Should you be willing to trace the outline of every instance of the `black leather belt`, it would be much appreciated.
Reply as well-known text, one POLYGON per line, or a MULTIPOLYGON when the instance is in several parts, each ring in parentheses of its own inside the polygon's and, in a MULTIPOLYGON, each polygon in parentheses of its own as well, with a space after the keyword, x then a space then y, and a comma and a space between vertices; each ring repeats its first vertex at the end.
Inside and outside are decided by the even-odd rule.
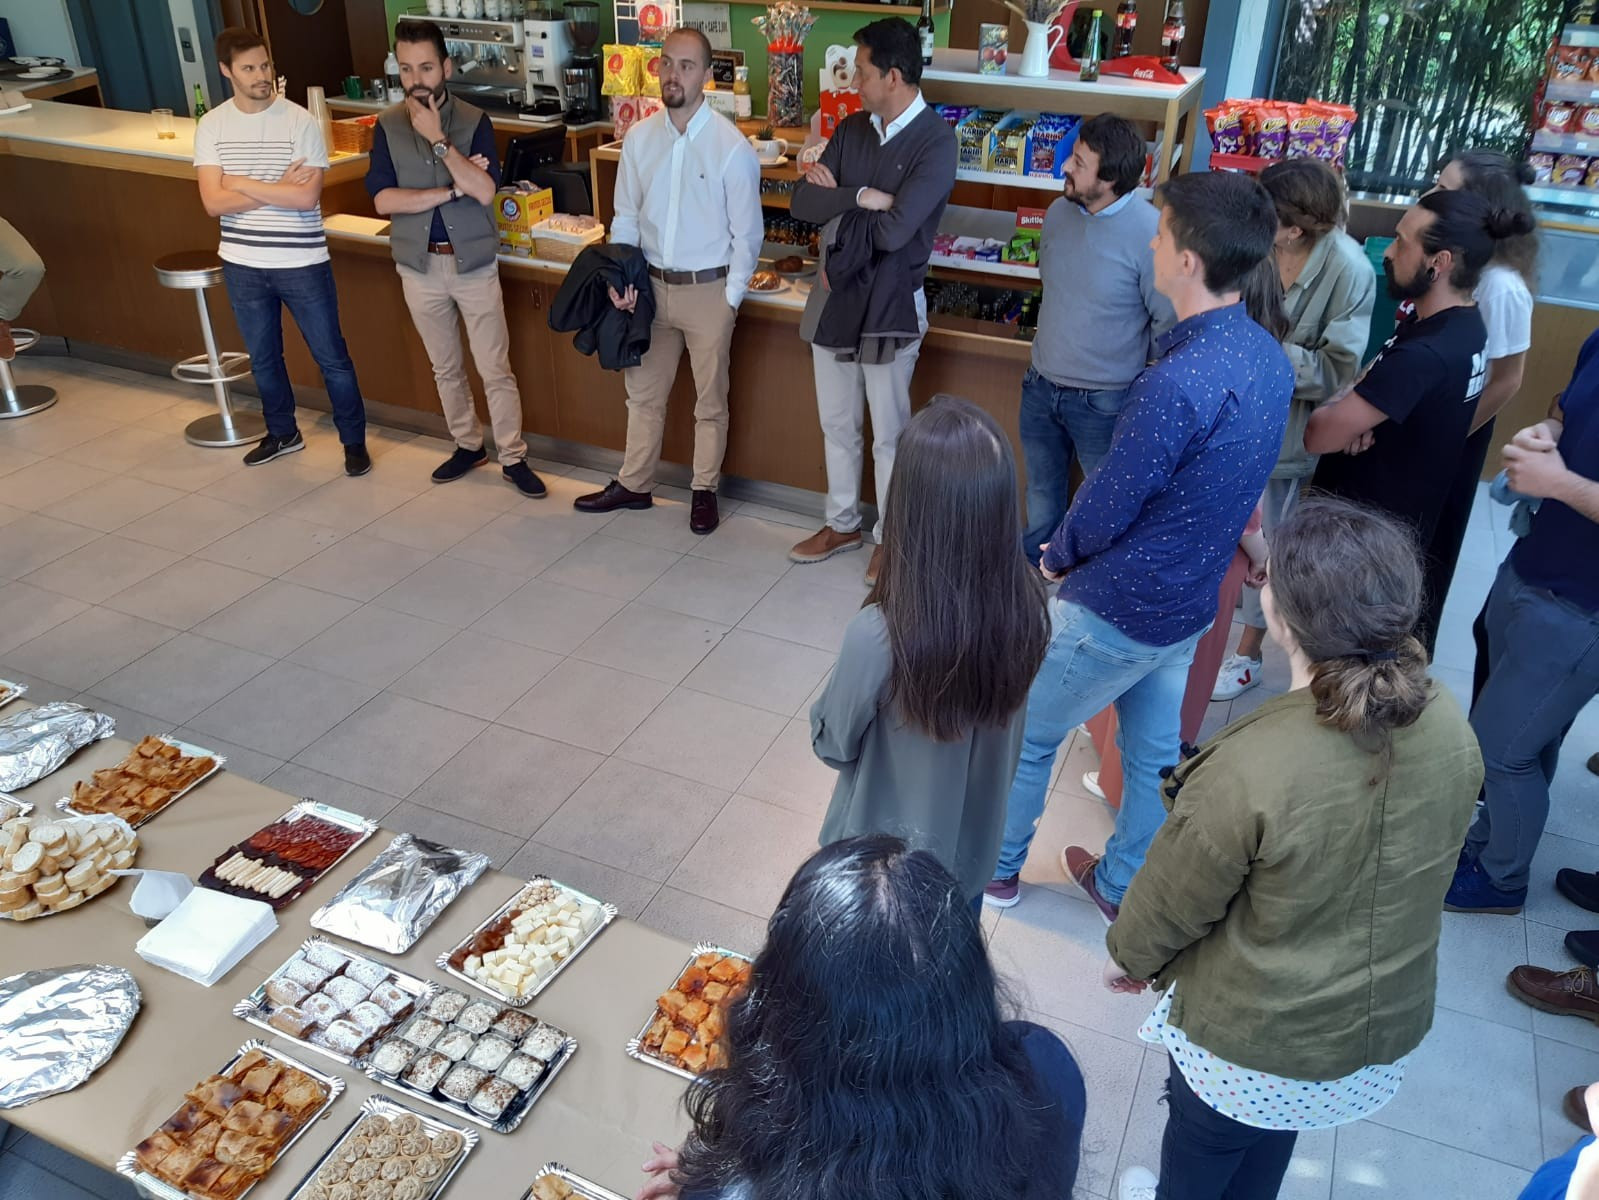
POLYGON ((729 266, 724 266, 696 271, 664 270, 653 266, 649 266, 649 275, 670 285, 681 285, 707 283, 724 278, 729 274, 729 266))
POLYGON ((435 255, 454 255, 453 245, 448 242, 430 242, 427 248, 429 253, 435 255))

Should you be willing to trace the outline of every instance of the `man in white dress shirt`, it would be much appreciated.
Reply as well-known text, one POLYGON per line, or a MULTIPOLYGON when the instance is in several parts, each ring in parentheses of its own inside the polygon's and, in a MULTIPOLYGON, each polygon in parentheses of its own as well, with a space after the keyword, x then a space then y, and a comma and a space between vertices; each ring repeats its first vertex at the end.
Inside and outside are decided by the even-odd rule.
MULTIPOLYGON (((716 492, 727 441, 730 344, 737 312, 757 263, 763 239, 759 162, 739 129, 704 103, 703 87, 710 74, 711 46, 699 29, 681 29, 667 36, 659 59, 663 109, 630 129, 625 139, 615 192, 611 242, 639 245, 649 264, 655 309, 650 347, 639 365, 624 372, 629 416, 624 463, 618 476, 601 491, 577 498, 573 507, 586 512, 649 508, 661 449, 667 406, 683 349, 687 346, 697 391, 690 528, 699 535, 713 532, 719 520, 716 492)), ((624 293, 610 292, 614 305, 630 312, 638 297, 632 287, 624 293)))

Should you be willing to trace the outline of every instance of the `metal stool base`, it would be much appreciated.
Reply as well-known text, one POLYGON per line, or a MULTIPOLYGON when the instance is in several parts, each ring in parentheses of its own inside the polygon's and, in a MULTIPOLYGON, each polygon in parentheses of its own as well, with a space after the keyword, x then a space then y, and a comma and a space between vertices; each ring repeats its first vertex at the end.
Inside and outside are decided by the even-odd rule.
POLYGON ((193 421, 185 428, 185 437, 188 442, 197 446, 212 448, 232 447, 258 441, 266 435, 265 421, 255 413, 232 411, 230 420, 225 420, 221 414, 212 414, 193 421))
POLYGON ((171 377, 180 382, 202 384, 229 383, 248 377, 251 373, 250 358, 248 354, 240 352, 223 352, 218 355, 219 373, 212 375, 208 354, 193 356, 174 365, 170 371, 171 377))
POLYGON ((53 406, 59 398, 55 389, 44 385, 29 384, 16 386, 11 392, 0 391, 0 420, 28 416, 53 406))

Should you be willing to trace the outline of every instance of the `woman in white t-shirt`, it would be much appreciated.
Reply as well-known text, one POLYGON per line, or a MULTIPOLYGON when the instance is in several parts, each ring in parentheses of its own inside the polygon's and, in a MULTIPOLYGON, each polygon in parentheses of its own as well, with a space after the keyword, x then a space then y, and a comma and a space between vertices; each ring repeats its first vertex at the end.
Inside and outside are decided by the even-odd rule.
MULTIPOLYGON (((1498 254, 1483 274, 1474 296, 1488 333, 1485 353, 1487 376, 1455 478, 1426 553, 1425 604, 1422 627, 1427 633, 1429 658, 1433 654, 1442 613, 1494 433, 1494 418, 1519 391, 1530 346, 1538 245, 1537 232, 1501 241, 1498 254)), ((1537 220, 1523 186, 1534 179, 1530 166, 1492 150, 1476 149, 1459 152, 1446 163, 1438 176, 1437 188, 1474 192, 1495 209, 1523 211, 1537 220)))

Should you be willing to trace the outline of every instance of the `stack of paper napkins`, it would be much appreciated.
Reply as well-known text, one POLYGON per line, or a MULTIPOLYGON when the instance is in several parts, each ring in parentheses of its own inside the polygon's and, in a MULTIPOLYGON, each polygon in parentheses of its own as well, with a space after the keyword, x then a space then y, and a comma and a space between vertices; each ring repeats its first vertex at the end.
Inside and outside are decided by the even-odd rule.
POLYGON ((275 931, 277 924, 272 908, 263 902, 236 897, 198 886, 158 925, 137 943, 136 950, 144 960, 210 987, 275 931))

